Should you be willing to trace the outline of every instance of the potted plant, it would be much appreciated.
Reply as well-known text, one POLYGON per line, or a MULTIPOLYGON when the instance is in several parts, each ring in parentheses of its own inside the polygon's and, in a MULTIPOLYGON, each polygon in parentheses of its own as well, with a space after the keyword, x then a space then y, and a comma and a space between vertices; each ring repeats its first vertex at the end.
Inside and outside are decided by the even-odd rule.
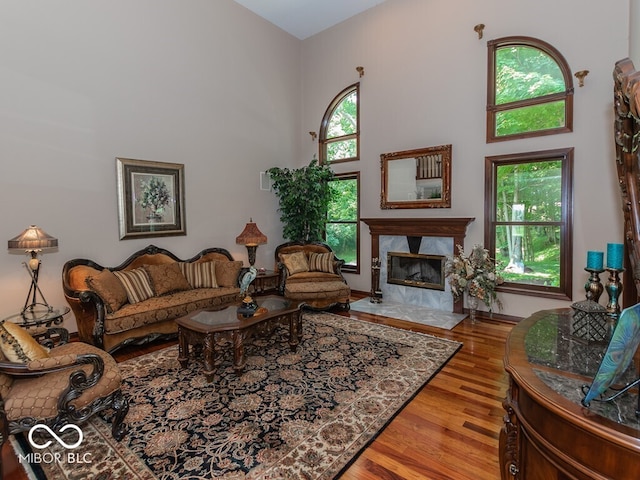
POLYGON ((329 203, 332 198, 332 192, 328 182, 333 179, 334 173, 328 165, 318 163, 315 157, 308 166, 297 169, 292 169, 276 167, 270 168, 267 172, 273 183, 273 189, 279 199, 279 205, 280 219, 284 226, 283 235, 287 240, 307 242, 319 241, 323 239, 329 203))

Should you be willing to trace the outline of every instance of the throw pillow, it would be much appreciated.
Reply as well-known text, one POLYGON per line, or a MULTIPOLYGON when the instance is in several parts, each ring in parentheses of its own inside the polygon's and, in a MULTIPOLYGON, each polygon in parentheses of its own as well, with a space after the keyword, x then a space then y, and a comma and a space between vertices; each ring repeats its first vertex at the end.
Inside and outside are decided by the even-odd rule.
POLYGON ((334 252, 328 252, 326 253, 311 253, 309 257, 309 271, 314 271, 330 273, 335 273, 334 266, 334 252))
POLYGON ((243 265, 243 261, 234 261, 224 262, 216 261, 215 264, 217 285, 221 287, 238 287, 238 277, 243 265))
POLYGON ((218 288, 216 277, 216 266, 214 261, 209 261, 207 262, 199 262, 195 263, 185 262, 181 262, 180 265, 181 271, 192 288, 218 288))
POLYGON ((24 329, 18 325, 11 322, 3 322, 0 326, 0 348, 5 357, 11 362, 21 363, 25 363, 32 360, 45 359, 49 357, 47 349, 41 345, 24 329))
POLYGON ((130 270, 116 271, 112 272, 121 282, 127 294, 129 303, 133 304, 138 303, 151 297, 154 295, 147 273, 142 267, 130 270))
POLYGON ((289 254, 282 254, 281 259, 283 263, 287 269, 289 275, 293 275, 297 273, 305 272, 309 271, 309 266, 308 261, 306 255, 303 251, 293 253, 289 254))
POLYGON ((167 294, 178 291, 191 290, 191 286, 183 274, 180 267, 176 261, 172 263, 153 265, 142 265, 149 278, 151 285, 156 296, 167 294))
POLYGON ((109 269, 104 269, 96 275, 86 277, 86 285, 97 294, 101 298, 104 303, 108 313, 113 313, 128 301, 127 293, 122 284, 114 274, 109 269))

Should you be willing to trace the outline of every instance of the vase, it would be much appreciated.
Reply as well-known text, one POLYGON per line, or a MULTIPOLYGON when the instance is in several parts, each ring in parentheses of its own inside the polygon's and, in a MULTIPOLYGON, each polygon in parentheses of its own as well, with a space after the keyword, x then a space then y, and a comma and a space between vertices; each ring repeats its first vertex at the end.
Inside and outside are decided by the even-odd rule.
POLYGON ((471 323, 477 323, 477 311, 479 300, 478 298, 473 296, 468 296, 467 301, 469 312, 469 317, 471 321, 471 323))

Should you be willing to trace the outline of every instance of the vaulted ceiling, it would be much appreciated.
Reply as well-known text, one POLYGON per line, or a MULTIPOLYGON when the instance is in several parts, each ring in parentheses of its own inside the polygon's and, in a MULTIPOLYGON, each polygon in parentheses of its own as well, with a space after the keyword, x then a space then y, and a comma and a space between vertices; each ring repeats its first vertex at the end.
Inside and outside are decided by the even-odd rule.
POLYGON ((300 39, 304 39, 322 31, 383 2, 386 0, 233 0, 291 34, 300 39))

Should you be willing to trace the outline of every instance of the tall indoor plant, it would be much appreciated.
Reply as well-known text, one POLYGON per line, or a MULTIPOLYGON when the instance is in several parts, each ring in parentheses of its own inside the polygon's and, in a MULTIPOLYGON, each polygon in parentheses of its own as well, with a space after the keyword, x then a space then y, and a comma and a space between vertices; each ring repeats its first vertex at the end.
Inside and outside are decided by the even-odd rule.
POLYGON ((329 165, 321 164, 314 158, 307 166, 297 169, 292 169, 276 167, 270 168, 267 172, 272 182, 273 189, 279 199, 279 205, 280 219, 284 225, 283 236, 287 239, 294 241, 321 241, 323 237, 329 203, 333 195, 328 182, 333 179, 334 174, 329 165))

